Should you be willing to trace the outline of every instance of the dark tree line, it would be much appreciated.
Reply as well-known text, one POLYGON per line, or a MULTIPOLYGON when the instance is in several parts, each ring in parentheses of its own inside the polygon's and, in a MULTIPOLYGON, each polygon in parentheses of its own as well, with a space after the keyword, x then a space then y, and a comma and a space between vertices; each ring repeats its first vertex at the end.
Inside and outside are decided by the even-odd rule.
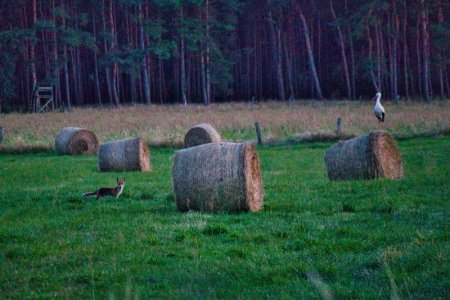
POLYGON ((373 95, 377 90, 392 100, 419 98, 429 101, 434 98, 446 99, 450 95, 449 78, 450 29, 448 21, 450 6, 445 0, 253 0, 0 0, 0 110, 25 110, 36 85, 53 85, 56 107, 68 107, 90 104, 117 105, 124 103, 208 103, 224 101, 247 101, 251 99, 336 98, 356 99, 373 95))

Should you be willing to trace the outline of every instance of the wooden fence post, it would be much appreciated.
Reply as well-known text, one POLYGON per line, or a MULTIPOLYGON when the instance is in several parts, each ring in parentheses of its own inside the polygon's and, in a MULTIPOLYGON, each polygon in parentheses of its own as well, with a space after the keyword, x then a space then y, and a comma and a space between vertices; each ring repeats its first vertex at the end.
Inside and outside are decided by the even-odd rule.
POLYGON ((0 147, 3 143, 4 137, 4 130, 1 126, 0 128, 0 147))
POLYGON ((337 137, 341 136, 342 126, 342 118, 340 117, 338 117, 336 123, 336 130, 335 132, 336 136, 339 136, 337 137))
POLYGON ((262 145, 262 141, 260 129, 259 122, 255 122, 255 128, 257 137, 258 145, 262 145))

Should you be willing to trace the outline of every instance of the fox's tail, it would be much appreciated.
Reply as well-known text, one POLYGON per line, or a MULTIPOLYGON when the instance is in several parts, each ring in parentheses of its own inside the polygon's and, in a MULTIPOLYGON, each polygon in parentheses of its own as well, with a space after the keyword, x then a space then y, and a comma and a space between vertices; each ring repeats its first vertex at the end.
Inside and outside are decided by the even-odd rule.
POLYGON ((97 194, 96 190, 95 192, 91 192, 85 193, 81 196, 87 197, 85 196, 89 196, 96 195, 97 194))

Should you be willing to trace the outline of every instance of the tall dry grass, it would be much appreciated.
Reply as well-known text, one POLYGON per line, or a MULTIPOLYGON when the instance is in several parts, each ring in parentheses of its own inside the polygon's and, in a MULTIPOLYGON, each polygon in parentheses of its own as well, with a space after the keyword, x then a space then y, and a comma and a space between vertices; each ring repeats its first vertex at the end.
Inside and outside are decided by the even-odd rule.
MULTIPOLYGON (((288 107, 285 103, 271 102, 255 105, 239 103, 204 106, 197 105, 183 106, 131 106, 116 108, 85 108, 75 109, 69 112, 57 112, 41 114, 16 114, 0 115, 0 127, 5 127, 5 147, 10 149, 35 148, 53 148, 55 135, 60 128, 67 126, 85 127, 94 131, 102 142, 125 137, 140 136, 148 143, 155 146, 181 144, 185 133, 193 125, 203 122, 210 123, 220 131, 224 139, 236 141, 254 140, 254 122, 258 121, 262 127, 263 137, 267 140, 286 140, 307 133, 334 132, 337 117, 343 118, 343 135, 359 135, 376 129, 377 123, 372 111, 373 103, 365 102, 295 102, 288 107)), ((446 102, 435 102, 430 104, 419 103, 385 104, 386 118, 383 128, 397 137, 406 137, 424 134, 439 134, 450 130, 450 105, 446 102)))

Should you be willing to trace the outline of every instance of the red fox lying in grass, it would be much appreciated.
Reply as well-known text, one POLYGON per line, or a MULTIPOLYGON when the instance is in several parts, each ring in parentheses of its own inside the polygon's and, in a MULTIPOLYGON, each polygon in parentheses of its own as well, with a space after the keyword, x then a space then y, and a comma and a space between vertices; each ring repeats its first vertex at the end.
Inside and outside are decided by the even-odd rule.
POLYGON ((123 191, 123 189, 125 185, 125 178, 121 179, 117 178, 117 187, 113 188, 101 188, 96 191, 92 192, 84 193, 83 196, 87 196, 96 195, 97 200, 102 197, 108 196, 112 196, 118 198, 123 191))

